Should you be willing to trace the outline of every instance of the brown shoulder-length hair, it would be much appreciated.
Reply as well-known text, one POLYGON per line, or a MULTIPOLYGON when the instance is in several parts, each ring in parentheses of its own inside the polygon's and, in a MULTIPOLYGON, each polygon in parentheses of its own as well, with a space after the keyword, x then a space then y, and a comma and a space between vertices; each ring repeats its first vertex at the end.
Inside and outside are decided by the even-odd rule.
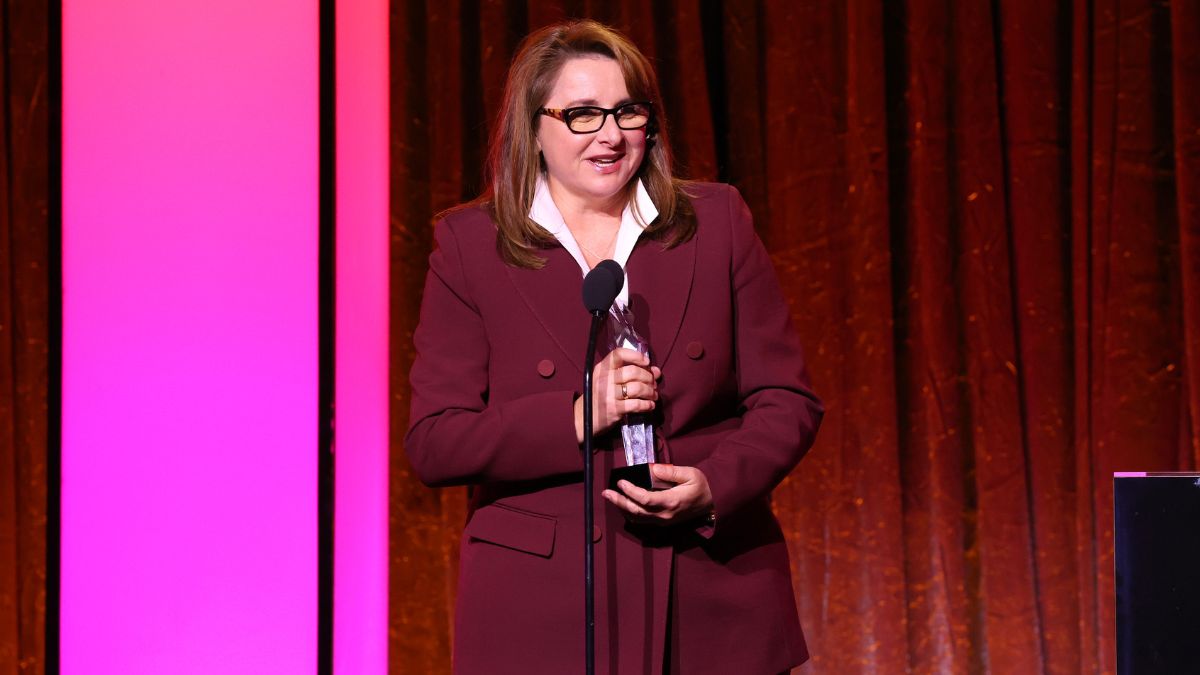
MULTIPOLYGON (((647 152, 635 177, 641 178, 660 215, 645 231, 669 247, 686 241, 694 235, 696 224, 684 181, 674 177, 657 78, 647 58, 627 38, 611 28, 589 19, 547 26, 524 38, 510 66, 497 124, 491 136, 486 172, 489 187, 477 201, 489 209, 498 227, 497 246, 507 264, 527 268, 540 268, 546 260, 538 253, 555 239, 528 217, 542 163, 535 134, 543 116, 537 113, 547 100, 563 64, 569 59, 597 55, 614 59, 620 67, 631 99, 653 102, 653 122, 647 129, 647 152)), ((637 211, 632 182, 627 197, 637 211)))

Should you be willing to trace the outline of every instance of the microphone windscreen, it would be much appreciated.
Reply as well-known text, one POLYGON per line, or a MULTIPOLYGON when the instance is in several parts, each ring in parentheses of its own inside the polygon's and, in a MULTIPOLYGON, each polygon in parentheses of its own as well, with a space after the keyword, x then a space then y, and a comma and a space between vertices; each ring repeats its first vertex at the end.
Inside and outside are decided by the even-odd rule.
POLYGON ((624 272, 618 263, 612 260, 603 260, 586 275, 583 281, 582 291, 584 306, 590 313, 607 312, 624 285, 624 272))
POLYGON ((624 271, 620 264, 615 261, 610 259, 606 259, 599 262, 596 267, 608 270, 612 276, 615 286, 613 293, 613 299, 619 294, 624 285, 625 275, 624 271))

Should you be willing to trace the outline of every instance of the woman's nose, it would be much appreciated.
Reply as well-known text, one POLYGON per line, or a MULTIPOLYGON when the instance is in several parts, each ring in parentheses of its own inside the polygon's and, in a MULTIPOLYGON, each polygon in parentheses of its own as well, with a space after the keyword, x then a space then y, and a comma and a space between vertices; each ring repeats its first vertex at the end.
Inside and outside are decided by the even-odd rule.
POLYGON ((618 143, 623 138, 621 130, 617 124, 615 114, 610 114, 605 116, 601 129, 597 133, 602 140, 612 145, 618 143))

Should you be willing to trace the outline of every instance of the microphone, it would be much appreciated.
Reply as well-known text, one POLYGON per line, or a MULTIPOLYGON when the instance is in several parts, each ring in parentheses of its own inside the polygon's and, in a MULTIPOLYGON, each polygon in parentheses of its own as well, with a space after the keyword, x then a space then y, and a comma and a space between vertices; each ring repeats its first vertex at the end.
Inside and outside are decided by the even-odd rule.
POLYGON ((598 263, 584 278, 582 288, 583 303, 586 309, 592 314, 607 312, 624 285, 625 275, 620 265, 611 259, 607 259, 598 263))
POLYGON ((592 460, 593 430, 592 412, 593 406, 592 380, 596 341, 604 317, 624 285, 625 275, 620 265, 611 259, 606 259, 597 264, 584 278, 582 286, 583 304, 591 315, 591 323, 584 364, 583 405, 584 446, 583 451, 584 473, 584 521, 583 525, 585 602, 585 671, 587 675, 595 675, 594 620, 594 556, 592 535, 594 518, 593 491, 593 464, 592 460))

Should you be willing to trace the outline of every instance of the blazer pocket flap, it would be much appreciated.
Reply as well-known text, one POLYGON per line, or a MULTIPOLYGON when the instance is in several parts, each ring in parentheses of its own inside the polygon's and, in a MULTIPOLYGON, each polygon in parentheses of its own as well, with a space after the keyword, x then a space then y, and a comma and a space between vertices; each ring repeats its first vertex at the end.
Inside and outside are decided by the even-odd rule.
POLYGON ((480 508, 473 513, 464 533, 472 538, 544 557, 550 557, 553 551, 555 536, 556 520, 551 517, 517 510, 500 505, 494 504, 480 508))

